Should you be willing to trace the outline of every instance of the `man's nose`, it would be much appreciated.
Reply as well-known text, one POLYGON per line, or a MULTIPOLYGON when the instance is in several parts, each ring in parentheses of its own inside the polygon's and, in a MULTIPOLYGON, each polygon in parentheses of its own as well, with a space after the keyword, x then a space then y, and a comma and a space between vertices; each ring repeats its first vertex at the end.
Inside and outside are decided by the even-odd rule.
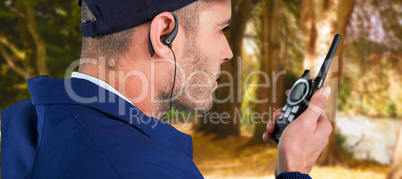
POLYGON ((227 37, 223 38, 223 47, 221 53, 221 63, 223 63, 227 61, 228 61, 233 58, 233 53, 227 40, 226 38, 227 37))

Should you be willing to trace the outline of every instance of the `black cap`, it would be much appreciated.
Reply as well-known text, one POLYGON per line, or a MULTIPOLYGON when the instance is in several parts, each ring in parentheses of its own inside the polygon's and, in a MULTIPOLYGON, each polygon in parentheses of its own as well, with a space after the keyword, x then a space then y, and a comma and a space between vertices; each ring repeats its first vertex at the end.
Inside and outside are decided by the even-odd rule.
MULTIPOLYGON (((198 0, 84 0, 87 5, 94 16, 95 16, 96 20, 88 22, 84 22, 81 25, 81 29, 84 37, 90 37, 101 34, 109 34, 117 32, 131 28, 142 24, 150 21, 159 13, 167 11, 172 12, 198 0)), ((82 0, 78 0, 80 7, 82 0)))

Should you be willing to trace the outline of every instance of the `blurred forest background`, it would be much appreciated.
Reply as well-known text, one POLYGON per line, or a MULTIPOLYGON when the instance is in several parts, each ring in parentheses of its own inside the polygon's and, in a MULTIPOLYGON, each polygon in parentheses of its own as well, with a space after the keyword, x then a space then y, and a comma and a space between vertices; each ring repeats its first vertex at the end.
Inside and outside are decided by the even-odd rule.
MULTIPOLYGON (((241 119, 234 117, 228 119, 229 124, 220 124, 198 123, 184 128, 178 120, 174 125, 180 130, 193 136, 194 144, 194 161, 206 178, 248 178, 271 177, 277 162, 277 150, 275 144, 262 142, 261 137, 265 129, 265 124, 253 124, 248 118, 252 112, 265 112, 269 109, 283 106, 286 98, 284 91, 292 86, 305 69, 312 69, 312 77, 315 77, 319 65, 323 60, 336 33, 341 34, 343 38, 337 52, 337 57, 332 66, 326 82, 332 89, 330 100, 327 104, 326 112, 334 127, 328 146, 324 150, 311 174, 313 178, 402 178, 402 134, 401 130, 402 104, 402 9, 402 2, 397 0, 232 0, 232 24, 226 35, 233 51, 235 57, 241 57, 241 70, 236 59, 224 64, 221 68, 241 78, 235 84, 247 82, 257 84, 266 83, 257 74, 248 79, 244 79, 251 71, 260 70, 264 72, 272 79, 278 76, 275 86, 277 93, 269 87, 235 89, 234 94, 241 93, 241 99, 235 99, 242 102, 229 102, 213 106, 212 112, 228 112, 235 117, 236 109, 241 109, 241 119), (272 100, 258 105, 248 100, 246 95, 256 99, 271 99, 274 95, 278 101, 272 100), (277 75, 281 71, 285 71, 283 75, 277 75)), ((31 97, 25 81, 29 78, 44 74, 57 78, 64 78, 66 68, 80 56, 82 34, 80 28, 80 9, 76 1, 48 0, 5 0, 0 2, 0 111, 14 103, 31 97)), ((224 88, 219 88, 214 95, 220 99, 225 98, 228 91, 224 88)), ((220 77, 220 83, 228 82, 228 78, 220 77)), ((177 117, 181 112, 175 112, 177 117)))

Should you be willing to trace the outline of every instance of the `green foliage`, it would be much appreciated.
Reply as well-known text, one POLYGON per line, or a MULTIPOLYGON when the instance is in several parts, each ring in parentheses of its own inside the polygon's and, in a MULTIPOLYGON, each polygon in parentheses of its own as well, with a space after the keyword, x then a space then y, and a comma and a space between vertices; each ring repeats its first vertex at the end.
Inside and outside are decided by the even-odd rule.
POLYGON ((390 102, 388 106, 387 107, 387 114, 390 116, 395 117, 397 114, 396 110, 396 106, 394 102, 390 102))
POLYGON ((20 76, 15 75, 15 73, 5 65, 3 64, 2 63, 0 70, 0 82, 1 86, 0 91, 0 110, 2 110, 14 103, 30 97, 30 94, 26 86, 25 80, 20 76))
POLYGON ((0 18, 11 18, 9 19, 14 18, 15 18, 15 14, 12 13, 4 10, 0 9, 0 18))
POLYGON ((341 156, 346 157, 352 157, 352 155, 347 149, 345 146, 346 141, 346 137, 341 134, 338 132, 335 133, 335 138, 336 142, 339 147, 339 151, 341 156))
POLYGON ((350 102, 350 95, 353 89, 354 84, 357 79, 356 80, 356 76, 354 76, 349 73, 344 73, 341 77, 342 84, 341 85, 339 90, 338 103, 339 108, 343 111, 347 111, 351 110, 352 106, 350 102))
MULTIPOLYGON (((13 1, 2 1, 0 4, 0 21, 2 25, 0 28, 0 37, 3 33, 8 40, 26 55, 26 64, 36 68, 35 60, 36 58, 36 44, 30 32, 26 22, 20 16, 21 14, 25 16, 28 8, 33 8, 37 29, 45 44, 46 50, 46 59, 49 75, 56 78, 63 78, 65 71, 69 65, 80 57, 81 38, 82 38, 80 27, 80 8, 76 1, 70 1, 56 0, 52 1, 44 0, 31 0, 29 1, 19 0, 13 1)), ((0 99, 0 109, 3 109, 19 101, 30 97, 26 84, 26 80, 10 68, 1 54, 0 56, 0 84, 2 87, 0 90, 1 94, 0 99)), ((23 66, 22 62, 16 60, 16 65, 23 66)), ((36 71, 33 76, 39 75, 36 71)))
POLYGON ((338 101, 339 107, 342 111, 347 112, 359 113, 365 115, 376 117, 396 117, 401 114, 399 109, 402 109, 402 99, 400 96, 402 92, 398 86, 402 85, 400 82, 402 78, 402 74, 399 68, 402 64, 400 55, 393 53, 387 45, 364 38, 360 38, 348 43, 346 43, 344 47, 345 51, 344 63, 346 64, 343 68, 341 76, 338 101))

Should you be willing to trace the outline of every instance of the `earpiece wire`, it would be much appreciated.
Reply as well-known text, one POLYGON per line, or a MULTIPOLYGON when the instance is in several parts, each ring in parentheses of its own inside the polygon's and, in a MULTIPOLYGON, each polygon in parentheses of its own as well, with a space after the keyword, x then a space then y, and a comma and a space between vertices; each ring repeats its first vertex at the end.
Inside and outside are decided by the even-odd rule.
POLYGON ((174 52, 172 48, 169 45, 169 47, 173 54, 174 58, 174 76, 173 81, 172 88, 170 96, 170 111, 169 118, 170 124, 171 126, 172 116, 172 112, 173 108, 172 104, 173 104, 172 98, 175 85, 176 77, 176 57, 174 52))

